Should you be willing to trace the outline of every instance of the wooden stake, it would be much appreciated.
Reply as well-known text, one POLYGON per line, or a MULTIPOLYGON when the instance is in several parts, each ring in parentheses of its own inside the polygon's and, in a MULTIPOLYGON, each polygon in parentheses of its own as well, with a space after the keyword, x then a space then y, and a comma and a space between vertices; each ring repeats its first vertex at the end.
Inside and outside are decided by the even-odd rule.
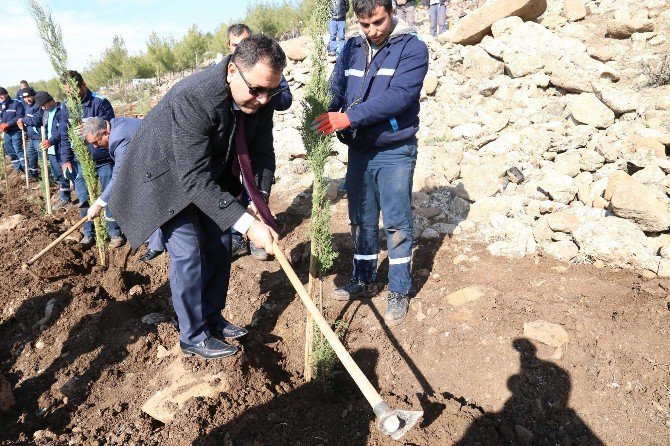
POLYGON ((8 181, 8 173, 6 168, 6 164, 4 148, 4 140, 5 136, 4 132, 0 132, 1 137, 0 140, 0 152, 2 163, 2 173, 4 178, 5 184, 5 197, 7 201, 8 199, 9 188, 8 181))
MULTIPOLYGON (((51 202, 50 183, 49 171, 47 161, 47 150, 41 147, 40 148, 42 155, 42 163, 43 165, 42 174, 45 190, 46 211, 48 216, 52 214, 51 202)), ((46 138, 44 126, 41 126, 41 141, 44 142, 46 138)))
POLYGON ((21 133, 24 155, 24 169, 25 173, 26 189, 30 190, 29 180, 28 167, 28 158, 26 140, 25 134, 25 130, 21 127, 21 133))
MULTIPOLYGON (((312 352, 314 340, 314 328, 313 319, 309 311, 306 314, 305 339, 304 370, 305 381, 308 382, 313 379, 313 375, 312 352)), ((317 278, 316 275, 316 267, 317 259, 312 252, 310 255, 309 275, 308 286, 308 298, 314 303, 315 286, 317 278)))

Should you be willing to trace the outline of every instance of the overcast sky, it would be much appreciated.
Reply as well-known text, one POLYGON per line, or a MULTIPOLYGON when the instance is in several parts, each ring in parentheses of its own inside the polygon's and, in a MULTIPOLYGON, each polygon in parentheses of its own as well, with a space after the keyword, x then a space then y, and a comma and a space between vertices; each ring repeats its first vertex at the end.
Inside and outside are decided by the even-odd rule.
MULTIPOLYGON (((180 39, 192 24, 196 24, 203 32, 214 31, 219 24, 244 17, 247 7, 254 0, 203 0, 181 1, 137 0, 131 1, 107 0, 42 0, 42 4, 50 8, 55 19, 61 27, 71 69, 82 70, 110 45, 114 35, 122 36, 130 53, 134 54, 144 49, 149 34, 154 30, 162 37, 171 36, 180 39)), ((2 6, 3 18, 0 28, 3 37, 0 55, 0 86, 17 85, 22 78, 31 82, 52 78, 55 74, 43 49, 25 0, 4 0, 2 6)))

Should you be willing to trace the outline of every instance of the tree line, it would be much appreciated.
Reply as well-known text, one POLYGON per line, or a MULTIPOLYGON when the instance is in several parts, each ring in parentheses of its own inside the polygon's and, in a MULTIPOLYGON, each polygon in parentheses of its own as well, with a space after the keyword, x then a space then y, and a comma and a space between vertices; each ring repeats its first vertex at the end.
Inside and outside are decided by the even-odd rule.
MULTIPOLYGON (((135 55, 129 54, 122 36, 115 36, 111 44, 99 57, 83 70, 82 74, 88 85, 94 91, 100 88, 135 78, 150 78, 173 72, 196 68, 205 61, 213 59, 217 53, 227 54, 227 28, 233 22, 220 24, 213 32, 202 32, 195 23, 191 26, 183 37, 178 40, 170 36, 162 37, 153 32, 148 37, 145 50, 135 55)), ((317 0, 284 0, 280 2, 269 0, 261 0, 247 7, 246 15, 241 21, 249 26, 254 32, 266 34, 279 39, 290 37, 300 33, 305 26, 317 0)), ((30 85, 36 90, 46 90, 59 99, 64 97, 59 79, 55 76, 50 80, 30 81, 30 85)), ((11 93, 19 89, 18 84, 7 88, 11 93)))

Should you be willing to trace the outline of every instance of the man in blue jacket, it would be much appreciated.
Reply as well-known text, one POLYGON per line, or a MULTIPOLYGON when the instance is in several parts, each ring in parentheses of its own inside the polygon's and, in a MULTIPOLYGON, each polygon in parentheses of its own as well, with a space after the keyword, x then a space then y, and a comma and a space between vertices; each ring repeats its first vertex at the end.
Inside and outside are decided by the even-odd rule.
POLYGON ((42 108, 36 103, 35 98, 36 93, 32 88, 28 87, 21 90, 22 101, 24 102, 25 116, 19 119, 17 123, 19 127, 25 129, 26 134, 28 139, 27 144, 27 151, 26 158, 28 167, 29 175, 33 180, 39 178, 39 167, 38 163, 41 137, 42 117, 42 108))
POLYGON ((328 23, 329 38, 328 51, 329 55, 334 56, 340 53, 345 43, 346 21, 346 16, 349 9, 349 0, 330 0, 330 19, 328 23))
MULTIPOLYGON (((61 115, 61 138, 60 151, 62 171, 66 179, 74 179, 75 190, 79 200, 80 213, 82 217, 86 216, 89 205, 89 196, 85 181, 77 159, 73 152, 67 130, 70 120, 68 108, 64 106, 61 115)), ((71 77, 75 80, 82 106, 83 118, 99 117, 108 121, 115 117, 113 108, 107 99, 89 90, 80 73, 71 70, 61 76, 61 81, 65 88, 69 88, 66 78, 71 77)), ((96 148, 89 143, 88 148, 96 164, 96 170, 104 191, 111 179, 113 166, 113 160, 108 151, 96 148)), ((123 246, 126 241, 118 225, 107 210, 106 216, 107 220, 107 227, 111 240, 109 246, 115 248, 123 246)), ((92 221, 84 224, 84 235, 80 242, 82 247, 88 248, 94 245, 94 226, 92 221)))
POLYGON ((43 124, 46 138, 41 144, 41 148, 47 151, 52 179, 59 185, 59 195, 60 201, 51 207, 54 211, 63 208, 71 203, 71 194, 70 181, 63 176, 60 160, 60 150, 59 150, 61 138, 60 115, 64 106, 60 103, 55 101, 51 95, 45 91, 38 91, 35 96, 35 102, 41 107, 43 114, 43 124))
POLYGON ((412 179, 417 157, 417 134, 419 127, 420 92, 428 67, 428 53, 426 45, 416 36, 416 29, 395 18, 391 0, 353 0, 353 7, 363 35, 349 39, 336 63, 331 80, 333 97, 329 110, 315 120, 313 128, 323 136, 337 131, 338 138, 349 147, 346 185, 352 234, 355 238, 352 282, 332 292, 335 299, 344 300, 375 295, 378 290, 376 282, 379 212, 383 214, 389 261, 389 291, 385 318, 390 325, 399 324, 406 317, 411 286, 410 265, 413 238, 411 201, 412 179))
POLYGON ((24 172, 24 155, 21 132, 18 126, 18 120, 24 117, 24 107, 22 102, 11 98, 6 89, 0 86, 0 132, 4 132, 4 148, 5 154, 9 156, 14 170, 20 172, 24 172))

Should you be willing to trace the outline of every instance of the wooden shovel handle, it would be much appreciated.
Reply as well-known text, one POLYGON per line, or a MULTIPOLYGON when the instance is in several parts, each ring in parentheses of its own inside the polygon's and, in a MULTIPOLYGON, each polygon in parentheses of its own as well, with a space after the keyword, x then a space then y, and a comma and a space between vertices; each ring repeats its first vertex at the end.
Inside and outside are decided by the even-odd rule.
MULTIPOLYGON (((46 205, 46 211, 48 215, 52 215, 51 200, 50 185, 49 174, 48 161, 46 149, 39 147, 42 154, 43 172, 43 179, 46 195, 45 199, 46 205)), ((41 126, 41 141, 44 142, 46 138, 44 126, 41 126)))
POLYGON ((374 410, 383 401, 381 397, 347 351, 309 296, 307 291, 299 279, 277 243, 275 242, 273 246, 274 255, 297 292, 301 300, 342 363, 361 391, 374 410))
POLYGON ((81 226, 87 221, 87 217, 83 217, 83 218, 65 232, 41 251, 25 263, 26 265, 30 266, 57 245, 64 239, 73 232, 81 226))

